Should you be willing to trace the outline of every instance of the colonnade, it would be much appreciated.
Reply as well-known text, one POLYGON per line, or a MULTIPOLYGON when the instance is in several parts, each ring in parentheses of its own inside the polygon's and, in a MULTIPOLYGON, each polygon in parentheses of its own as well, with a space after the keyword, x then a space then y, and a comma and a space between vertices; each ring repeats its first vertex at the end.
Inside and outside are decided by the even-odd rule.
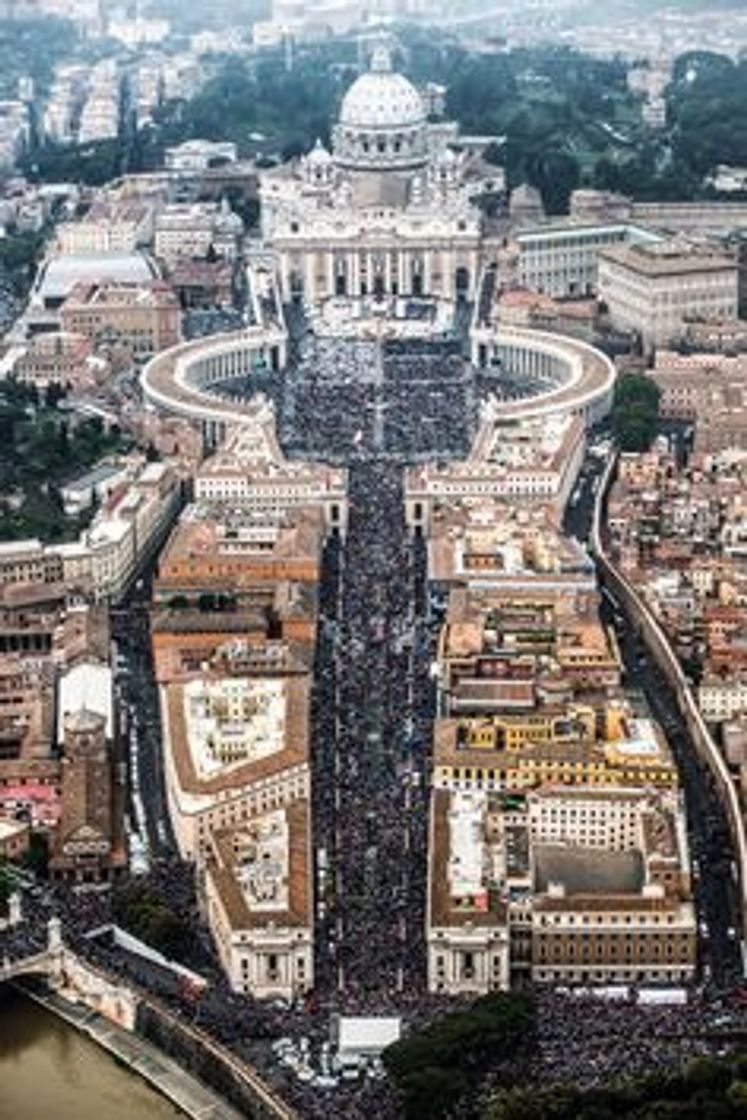
POLYGON ((479 263, 477 250, 464 251, 447 248, 419 248, 374 247, 302 251, 303 267, 296 267, 289 252, 280 254, 284 297, 288 299, 302 294, 311 305, 336 296, 356 298, 374 295, 389 297, 439 298, 453 301, 460 295, 469 300, 474 298, 479 263))

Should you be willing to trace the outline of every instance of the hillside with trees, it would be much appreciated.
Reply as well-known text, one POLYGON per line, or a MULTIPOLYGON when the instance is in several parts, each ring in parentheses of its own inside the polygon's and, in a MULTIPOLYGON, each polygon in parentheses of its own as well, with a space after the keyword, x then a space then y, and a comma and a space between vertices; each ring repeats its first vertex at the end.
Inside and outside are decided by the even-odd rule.
POLYGON ((65 517, 59 487, 69 479, 91 467, 103 457, 127 450, 132 443, 115 428, 105 430, 98 417, 78 421, 57 407, 63 394, 53 386, 41 400, 35 387, 27 387, 10 380, 0 383, 0 540, 13 540, 34 537, 50 542, 74 539, 95 511, 91 510, 78 517, 65 517))
MULTIPOLYGON (((598 59, 564 46, 546 46, 483 54, 472 52, 448 35, 427 28, 407 27, 395 31, 401 49, 396 63, 416 84, 437 83, 447 87, 446 112, 466 132, 501 138, 494 149, 506 169, 509 188, 526 181, 539 188, 549 213, 565 213, 571 192, 579 185, 615 190, 639 199, 688 200, 712 195, 706 179, 719 163, 747 166, 747 60, 737 61, 705 51, 686 54, 677 61, 667 96, 667 126, 654 132, 643 121, 641 96, 628 88, 626 64, 620 58, 598 59)), ((318 136, 329 142, 329 128, 346 89, 360 70, 356 41, 337 39, 298 48, 290 61, 281 49, 245 57, 214 56, 209 62, 210 78, 192 100, 166 101, 156 110, 154 123, 122 143, 110 141, 78 147, 41 146, 30 153, 24 170, 40 180, 71 179, 97 184, 126 171, 151 170, 161 166, 164 148, 195 136, 236 142, 242 155, 256 158, 261 166, 308 151, 318 136)), ((39 65, 46 74, 59 54, 54 42, 42 39, 39 65)), ((70 43, 63 23, 58 45, 79 54, 82 48, 70 43)), ((9 73, 18 71, 18 60, 8 58, 9 73)))

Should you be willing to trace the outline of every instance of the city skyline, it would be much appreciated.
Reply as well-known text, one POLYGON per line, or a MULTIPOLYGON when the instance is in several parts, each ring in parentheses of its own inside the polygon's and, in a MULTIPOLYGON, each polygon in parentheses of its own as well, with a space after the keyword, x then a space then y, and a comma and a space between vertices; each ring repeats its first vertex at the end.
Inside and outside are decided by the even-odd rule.
MULTIPOLYGON (((397 1120, 607 1115, 739 1115, 743 1106, 747 888, 747 750, 744 379, 747 374, 747 13, 681 3, 644 18, 638 3, 439 6, 300 2, 181 11, 168 4, 20 3, 0 9, 0 60, 0 630, 0 985, 10 982, 141 1073, 184 1114, 397 1120)), ((71 1085, 61 1052, 44 1091, 33 1084, 55 1038, 19 1004, 0 1020, 0 1071, 23 1042, 12 1111, 97 1109, 96 1093, 71 1085)), ((105 1087, 106 1070, 92 1053, 82 1059, 105 1087)))

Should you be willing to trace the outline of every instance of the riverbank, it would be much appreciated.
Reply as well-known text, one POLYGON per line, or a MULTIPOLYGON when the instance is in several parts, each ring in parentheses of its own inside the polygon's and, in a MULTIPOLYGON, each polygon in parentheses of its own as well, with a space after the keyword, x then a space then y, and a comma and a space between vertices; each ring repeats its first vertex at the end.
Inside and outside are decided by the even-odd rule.
POLYGON ((194 1120, 242 1120, 242 1115, 151 1043, 137 1035, 131 1033, 85 1007, 66 1000, 54 993, 47 993, 25 985, 16 985, 20 992, 94 1041, 117 1061, 145 1080, 186 1116, 194 1120))

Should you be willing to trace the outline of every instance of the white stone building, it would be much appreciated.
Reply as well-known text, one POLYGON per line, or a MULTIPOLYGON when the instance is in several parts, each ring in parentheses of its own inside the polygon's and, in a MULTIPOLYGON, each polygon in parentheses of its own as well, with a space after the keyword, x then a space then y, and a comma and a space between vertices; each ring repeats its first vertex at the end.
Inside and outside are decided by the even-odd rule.
POLYGON ((428 984, 431 991, 453 994, 480 993, 505 989, 514 980, 575 985, 690 982, 695 974, 697 917, 693 899, 684 810, 680 794, 641 788, 545 788, 524 795, 513 792, 498 798, 477 790, 453 792, 435 791, 431 808, 428 923, 428 984))
POLYGON ((243 232, 243 224, 239 216, 232 211, 225 200, 221 203, 172 203, 164 206, 155 219, 155 255, 169 266, 183 259, 205 258, 211 249, 220 257, 234 261, 238 251, 238 244, 243 232))
POLYGON ((221 449, 203 463, 195 474, 194 491, 196 501, 225 504, 236 508, 253 510, 275 517, 302 506, 322 507, 328 528, 344 530, 347 519, 347 474, 344 469, 327 465, 286 459, 277 441, 272 407, 267 401, 265 407, 258 407, 255 423, 244 423, 236 429, 221 449))
POLYGON ((593 295, 597 292, 599 252, 614 245, 661 241, 658 235, 625 222, 582 223, 571 219, 557 219, 534 228, 520 230, 516 235, 518 254, 518 278, 520 286, 556 297, 577 297, 593 295))
POLYGON ((196 138, 188 140, 177 146, 165 149, 165 167, 167 171, 174 173, 196 174, 206 171, 216 163, 234 163, 238 160, 237 145, 231 142, 223 141, 219 142, 196 138))
POLYGON ((725 722, 744 715, 747 710, 747 680, 737 675, 723 678, 715 675, 706 677, 700 684, 698 692, 698 701, 701 713, 706 721, 716 723, 725 722))
POLYGON ((482 220, 475 198, 482 193, 503 189, 503 171, 496 169, 492 179, 470 175, 469 160, 454 125, 429 123, 425 104, 418 90, 403 76, 393 71, 389 50, 379 43, 372 52, 370 70, 358 78, 344 95, 330 153, 320 142, 300 161, 269 171, 260 178, 263 240, 278 254, 283 299, 302 296, 311 307, 333 297, 370 297, 382 301, 398 297, 473 298, 479 280, 482 220))
POLYGON ((213 938, 232 989, 261 998, 295 998, 313 987, 313 922, 309 802, 304 800, 254 816, 236 827, 212 832, 204 876, 205 907, 213 938))
POLYGON ((603 250, 599 258, 599 296, 607 306, 613 327, 638 333, 645 350, 668 345, 682 337, 688 319, 738 318, 738 265, 736 259, 697 247, 684 246, 675 240, 613 247, 603 250))

